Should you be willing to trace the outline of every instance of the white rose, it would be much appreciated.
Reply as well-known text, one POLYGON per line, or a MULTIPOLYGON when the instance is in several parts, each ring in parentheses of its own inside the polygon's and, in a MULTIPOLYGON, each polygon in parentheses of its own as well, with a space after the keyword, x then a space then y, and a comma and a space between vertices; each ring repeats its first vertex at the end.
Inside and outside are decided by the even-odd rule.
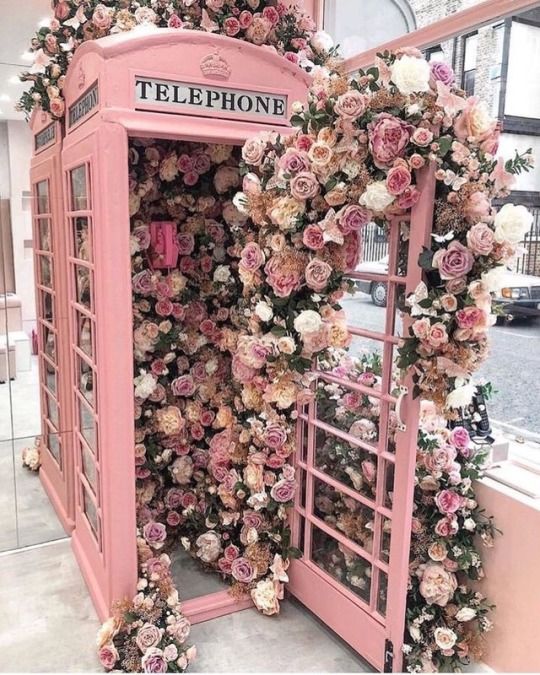
POLYGON ((320 52, 329 51, 333 48, 334 44, 333 38, 327 32, 320 30, 315 33, 311 39, 311 45, 315 50, 320 52))
POLYGON ((462 622, 466 622, 471 620, 476 617, 476 611, 471 608, 465 607, 460 609, 456 615, 456 620, 462 622))
POLYGON ((388 191, 384 181, 378 181, 368 184, 365 191, 361 196, 358 203, 375 212, 381 212, 394 201, 394 197, 388 191))
POLYGON ((469 383, 454 389, 446 398, 446 408, 460 409, 469 405, 476 391, 476 385, 469 383))
POLYGON ((437 645, 441 650, 448 650, 453 648, 456 643, 457 639, 457 635, 451 629, 442 627, 437 627, 434 632, 434 638, 437 645))
POLYGON ((312 310, 304 310, 298 315, 294 321, 294 327, 296 331, 302 335, 319 331, 323 323, 320 315, 316 312, 312 310))
POLYGON ((244 214, 248 214, 247 201, 247 195, 243 192, 237 192, 234 196, 232 200, 233 204, 240 213, 244 214))
POLYGON ((157 385, 157 381, 152 374, 148 373, 143 373, 134 379, 135 389, 135 397, 142 399, 147 399, 154 391, 157 385))
POLYGON ((273 311, 270 305, 264 301, 259 301, 255 308, 255 313, 258 318, 263 322, 267 322, 271 320, 273 316, 273 311))
POLYGON ((422 637, 420 629, 416 624, 413 624, 409 626, 409 633, 411 636, 414 642, 420 642, 420 641, 422 637))
POLYGON ((391 80, 397 87, 402 94, 407 95, 414 93, 427 91, 429 90, 430 68, 428 63, 425 59, 405 55, 397 59, 391 67, 391 80))
POLYGON ((302 102, 300 101, 294 101, 292 105, 292 112, 296 114, 302 113, 304 107, 302 102))
POLYGON ((463 526, 465 530, 469 531, 473 531, 476 527, 476 523, 473 518, 468 518, 464 520, 463 526))
POLYGON ((259 511, 267 506, 269 502, 269 496, 264 492, 260 492, 262 493, 257 493, 252 495, 247 501, 248 505, 252 507, 255 511, 259 511))
POLYGON ((230 280, 231 276, 230 270, 228 266, 223 265, 219 265, 216 269, 213 276, 213 281, 221 283, 226 283, 230 280))
POLYGON ((263 579, 258 582, 255 588, 251 590, 251 596, 254 603, 258 609, 268 616, 279 612, 279 604, 276 592, 276 587, 274 583, 271 579, 263 579))
POLYGON ((279 338, 277 344, 278 348, 281 353, 289 354, 293 354, 296 349, 296 344, 293 338, 286 336, 279 338))
POLYGON ((195 542, 198 550, 196 555, 204 562, 214 562, 219 556, 222 549, 219 535, 214 532, 210 531, 204 534, 199 536, 195 542))
POLYGON ((503 266, 497 266, 486 272, 481 275, 481 281, 485 289, 489 293, 499 293, 505 282, 506 271, 503 266))
POLYGON ((495 228, 495 240, 500 243, 507 242, 514 244, 518 243, 523 240, 524 235, 530 230, 533 220, 533 216, 523 205, 516 205, 508 203, 503 206, 496 215, 494 220, 495 228))

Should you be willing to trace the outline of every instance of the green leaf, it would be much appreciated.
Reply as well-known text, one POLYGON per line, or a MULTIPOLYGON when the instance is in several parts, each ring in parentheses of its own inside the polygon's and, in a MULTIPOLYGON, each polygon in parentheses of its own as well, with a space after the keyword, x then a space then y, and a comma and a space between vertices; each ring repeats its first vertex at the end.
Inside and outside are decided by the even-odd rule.
POLYGON ((302 127, 305 121, 303 117, 299 115, 295 114, 290 119, 291 124, 294 126, 298 127, 302 127))
POLYGON ((433 263, 433 259, 434 253, 430 249, 424 248, 418 259, 418 263, 422 269, 427 270, 434 270, 433 263))
POLYGON ((451 148, 453 140, 451 136, 444 136, 440 138, 437 141, 439 145, 439 153, 442 158, 448 153, 451 148))

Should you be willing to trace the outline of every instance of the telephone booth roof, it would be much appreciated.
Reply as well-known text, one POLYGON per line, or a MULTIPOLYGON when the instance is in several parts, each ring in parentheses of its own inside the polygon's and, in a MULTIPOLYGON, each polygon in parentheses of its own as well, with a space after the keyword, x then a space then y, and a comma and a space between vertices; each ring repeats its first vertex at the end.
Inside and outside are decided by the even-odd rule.
POLYGON ((131 134, 163 138, 180 136, 188 140, 204 139, 211 142, 240 143, 263 128, 287 130, 294 101, 304 101, 311 76, 273 50, 236 39, 193 30, 155 29, 150 32, 133 31, 87 42, 79 47, 70 66, 65 85, 66 109, 66 132, 68 137, 80 128, 91 129, 100 121, 120 123, 131 134))

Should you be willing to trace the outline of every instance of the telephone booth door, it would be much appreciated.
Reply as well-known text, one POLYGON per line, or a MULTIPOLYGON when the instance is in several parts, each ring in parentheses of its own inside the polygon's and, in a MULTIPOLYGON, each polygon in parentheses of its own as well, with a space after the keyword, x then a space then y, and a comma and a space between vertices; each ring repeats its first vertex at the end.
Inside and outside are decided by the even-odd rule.
POLYGON ((406 334, 407 322, 399 312, 405 297, 415 289, 423 274, 417 262, 423 246, 429 243, 435 176, 431 168, 418 177, 423 196, 408 218, 398 217, 380 228, 370 224, 365 232, 364 253, 377 264, 362 262, 351 276, 359 290, 342 301, 352 339, 345 361, 332 369, 317 365, 313 400, 300 411, 297 432, 297 469, 300 488, 296 497, 292 531, 296 543, 303 555, 291 564, 290 591, 378 670, 400 672, 404 630, 419 409, 419 400, 412 397, 413 385, 411 375, 401 378, 394 367, 399 336, 406 334), (350 358, 359 360, 360 368, 350 366, 350 358))
POLYGON ((71 402, 69 394, 68 341, 67 291, 66 240, 63 219, 63 203, 61 157, 62 131, 60 124, 52 120, 48 114, 37 109, 30 122, 34 137, 34 148, 31 169, 34 266, 36 290, 37 328, 41 410, 41 461, 40 478, 62 524, 68 534, 73 528, 73 463, 71 402))
POLYGON ((116 172, 114 158, 127 156, 127 136, 125 130, 116 125, 104 124, 89 133, 67 143, 63 153, 66 227, 68 234, 68 273, 69 357, 71 364, 71 398, 74 414, 73 440, 74 446, 74 528, 72 545, 100 618, 108 616, 112 602, 133 595, 137 576, 135 536, 135 480, 133 454, 132 365, 130 349, 125 347, 131 343, 131 281, 128 266, 118 265, 117 252, 129 250, 129 228, 123 225, 129 221, 127 198, 127 175, 116 172))

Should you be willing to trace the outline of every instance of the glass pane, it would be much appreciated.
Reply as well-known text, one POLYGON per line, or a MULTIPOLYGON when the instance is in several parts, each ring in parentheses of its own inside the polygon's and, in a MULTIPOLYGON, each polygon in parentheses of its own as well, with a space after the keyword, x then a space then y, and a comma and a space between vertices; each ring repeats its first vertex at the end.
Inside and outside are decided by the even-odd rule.
POLYGON ((53 296, 49 293, 44 290, 40 291, 42 313, 42 317, 50 323, 54 323, 54 301, 53 296))
POLYGON ((342 532, 346 537, 360 546, 369 553, 373 548, 374 511, 370 508, 343 494, 319 479, 314 479, 314 514, 330 526, 342 532))
POLYGON ((52 368, 48 362, 44 360, 44 368, 46 381, 46 385, 48 389, 52 394, 56 396, 57 392, 57 384, 56 371, 52 368))
POLYGON ((90 496, 85 487, 81 483, 81 487, 83 494, 83 506, 84 512, 97 539, 98 533, 98 516, 96 508, 90 496))
POLYGON ((324 532, 313 526, 312 533, 312 544, 311 557, 313 562, 318 566, 368 604, 370 598, 371 578, 372 573, 370 564, 324 532))
POLYGON ((40 283, 44 286, 51 288, 53 287, 53 270, 52 272, 53 264, 52 259, 45 255, 38 256, 39 262, 39 269, 40 283))
POLYGON ((394 477, 395 465, 391 462, 386 462, 381 459, 381 464, 383 465, 384 479, 384 506, 390 509, 393 507, 394 477))
POLYGON ((91 270, 85 267, 76 265, 75 267, 74 265, 75 277, 76 302, 90 310, 92 310, 91 284, 91 278, 92 274, 91 270))
POLYGON ((92 332, 92 320, 79 312, 75 312, 78 330, 77 333, 77 343, 80 349, 91 358, 93 357, 92 332))
POLYGON ((89 219, 86 217, 77 217, 72 219, 73 235, 74 246, 73 257, 86 261, 91 261, 92 257, 91 244, 89 236, 89 219))
MULTIPOLYGON (((56 352, 55 335, 53 331, 47 326, 43 324, 40 324, 41 328, 43 349, 44 352, 54 364, 56 361, 56 352)), ((44 365, 48 372, 51 368, 49 364, 44 365)))
POLYGON ((382 517, 382 528, 380 544, 380 551, 379 556, 380 560, 386 563, 390 562, 389 561, 390 555, 391 535, 392 523, 388 518, 382 517))
POLYGON ((36 183, 37 205, 37 211, 39 214, 48 213, 50 212, 49 199, 49 185, 48 180, 44 180, 36 183))
POLYGON ((82 466, 83 472, 93 490, 95 495, 97 495, 97 473, 94 459, 91 453, 83 443, 79 442, 82 460, 82 466))
POLYGON ((97 448, 96 443, 95 425, 93 415, 91 409, 83 403, 81 399, 78 398, 79 412, 79 428, 83 437, 86 441, 88 445, 95 454, 97 448))
POLYGON ((378 575, 379 579, 378 582, 377 605, 377 610, 381 615, 386 616, 387 599, 388 585, 388 578, 386 573, 380 570, 378 575))
POLYGON ((86 165, 81 166, 76 168, 71 171, 72 211, 85 210, 89 208, 86 174, 86 165))
POLYGON ((40 250, 47 251, 52 251, 52 246, 50 224, 50 220, 46 218, 41 218, 37 221, 38 233, 38 246, 40 250))
POLYGON ((94 390, 95 386, 94 379, 94 373, 90 365, 86 363, 82 358, 76 356, 76 360, 78 364, 78 380, 79 390, 92 407, 94 407, 94 390))
POLYGON ((315 459, 316 467, 330 476, 370 499, 375 499, 376 491, 377 457, 373 454, 332 435, 321 429, 317 429, 316 436, 316 446, 315 459))
POLYGON ((62 464, 62 461, 60 445, 60 439, 58 434, 54 433, 47 433, 45 442, 47 447, 49 451, 61 468, 62 464))
POLYGON ((46 409, 46 414, 48 418, 56 429, 59 430, 59 415, 58 406, 56 402, 52 397, 46 395, 45 398, 47 410, 46 409))

